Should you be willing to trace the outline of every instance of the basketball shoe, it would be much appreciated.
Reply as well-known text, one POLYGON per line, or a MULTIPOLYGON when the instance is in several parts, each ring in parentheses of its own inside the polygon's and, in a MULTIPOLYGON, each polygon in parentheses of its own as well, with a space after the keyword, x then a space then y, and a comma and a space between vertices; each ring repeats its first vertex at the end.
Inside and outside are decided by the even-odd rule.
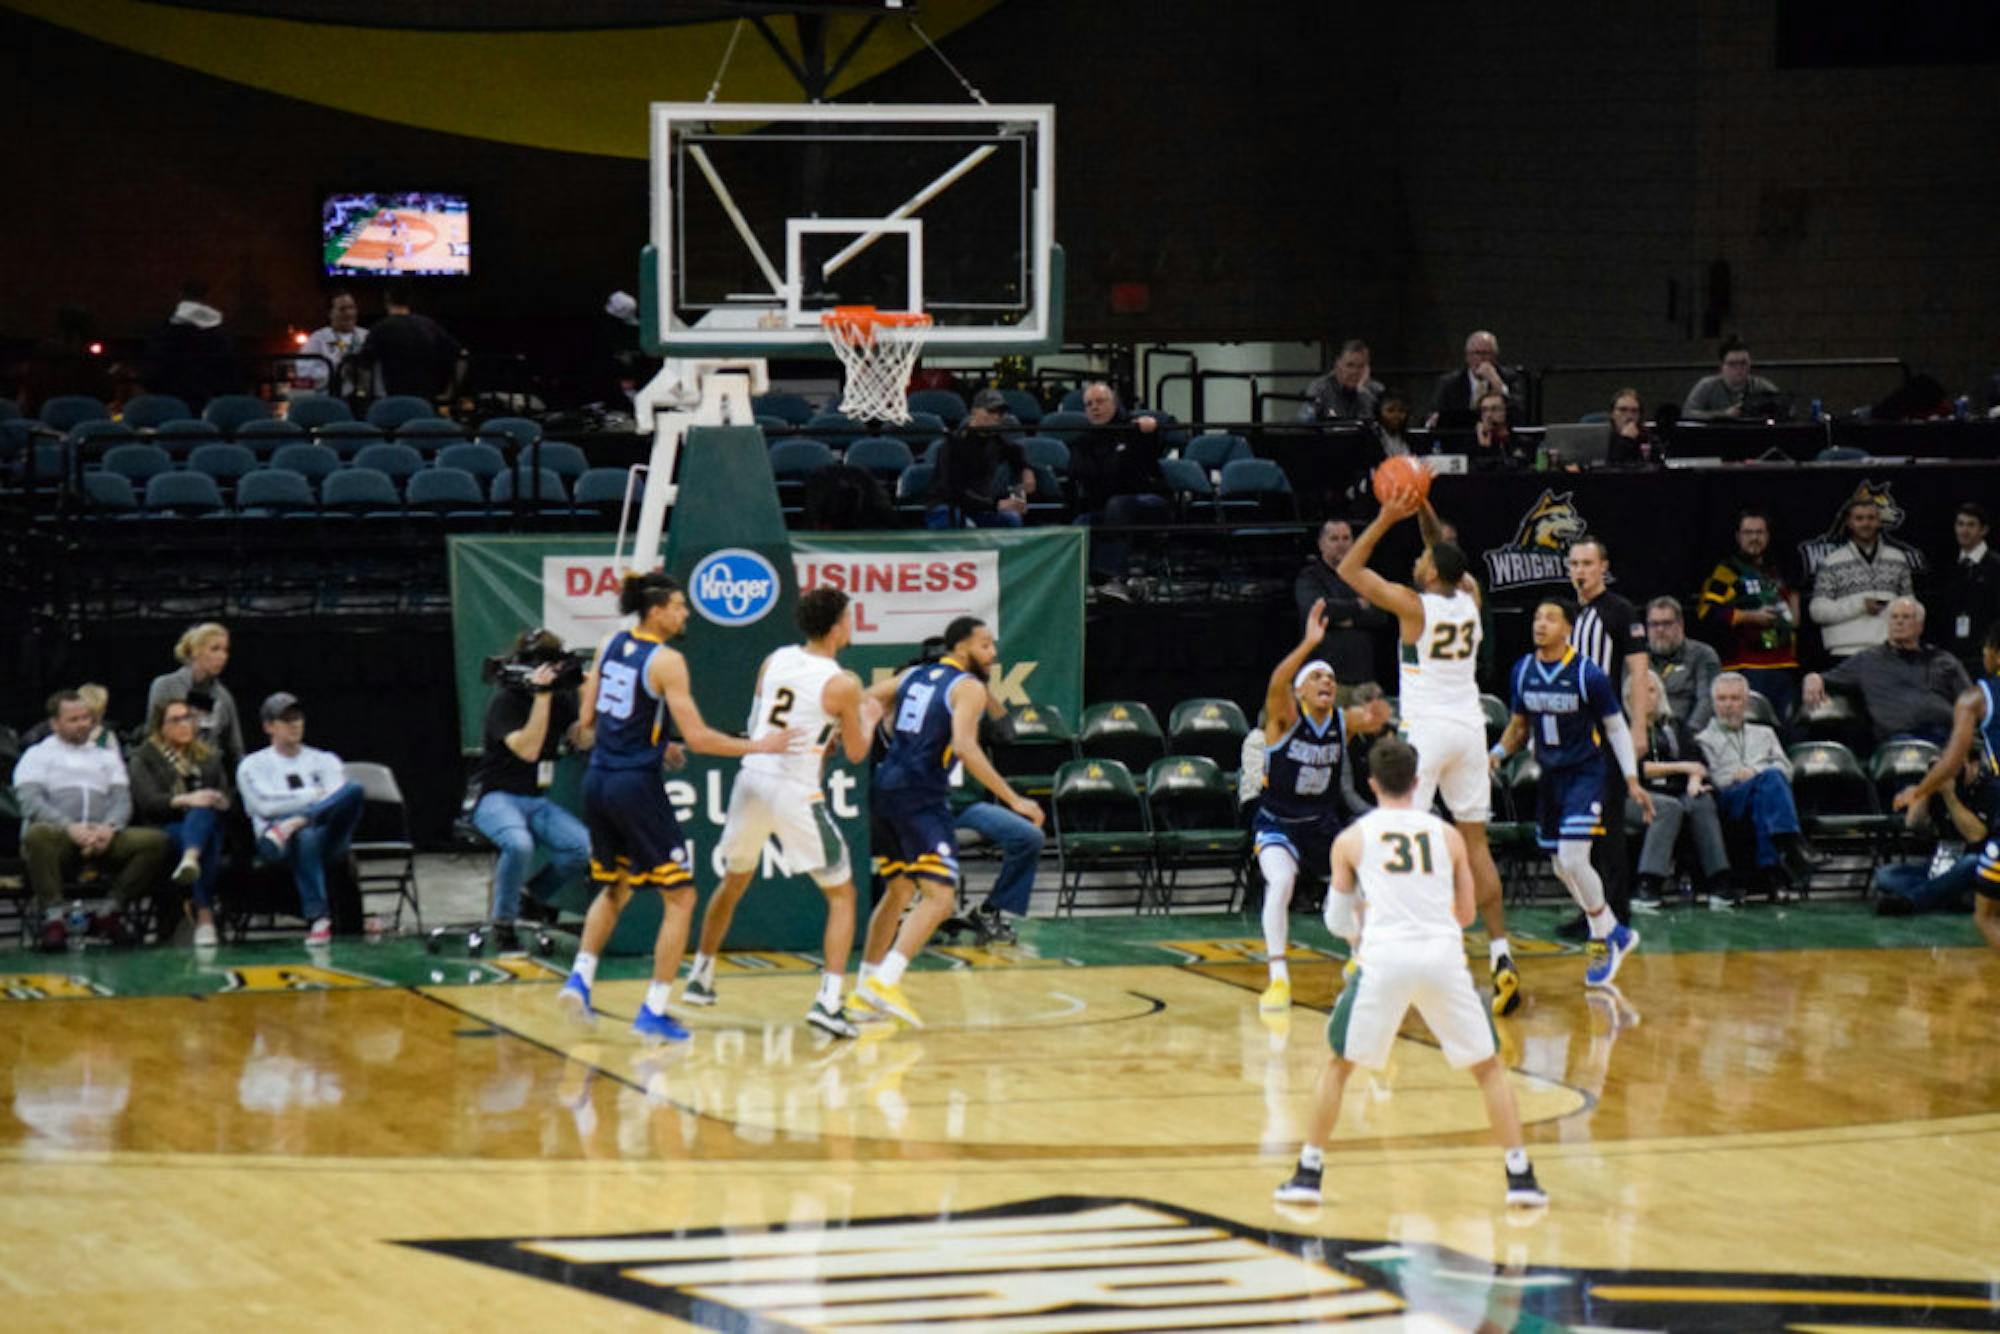
POLYGON ((1323 1168, 1311 1168, 1299 1163, 1292 1177, 1274 1190, 1274 1200, 1285 1203, 1318 1205, 1321 1201, 1323 1168))
POLYGON ((699 1007, 711 1007, 717 1004, 716 990, 713 984, 696 977, 689 977, 684 985, 680 1000, 683 1005, 699 1007))
POLYGON ((1611 983, 1618 972, 1625 957, 1637 949, 1641 939, 1639 933, 1621 923, 1606 938, 1592 941, 1588 948, 1590 960, 1585 979, 1587 987, 1599 987, 1611 983))
POLYGON ((1497 1017, 1507 1017, 1516 1011, 1523 1001, 1520 976, 1510 955, 1502 955, 1491 971, 1495 991, 1491 1005, 1492 1013, 1497 1017))
POLYGON ((1259 1009, 1264 1012, 1279 1012, 1289 1010, 1291 1003, 1291 988, 1288 978, 1275 978, 1260 996, 1259 1009))
POLYGON ((1549 1197, 1539 1185, 1531 1163, 1521 1173, 1507 1172, 1507 1189, 1505 1201, 1508 1206, 1533 1208, 1547 1205, 1549 1197))
POLYGON ((666 1014, 657 1014, 642 1005, 632 1024, 632 1032, 646 1045, 657 1045, 664 1042, 685 1042, 691 1037, 690 1031, 666 1014))
POLYGON ((841 1038, 856 1038, 859 1033, 858 1027, 838 1010, 830 1009, 816 1000, 808 1012, 807 1021, 811 1026, 831 1036, 841 1038))
POLYGON ((591 1003, 591 987, 575 974, 570 974, 557 996, 558 1008, 574 1026, 587 1029, 594 1027, 596 1019, 591 1003))
POLYGON ((862 982, 854 989, 854 996, 870 1008, 892 1016, 913 1027, 923 1027, 922 1021, 902 991, 901 987, 884 984, 877 975, 862 982))

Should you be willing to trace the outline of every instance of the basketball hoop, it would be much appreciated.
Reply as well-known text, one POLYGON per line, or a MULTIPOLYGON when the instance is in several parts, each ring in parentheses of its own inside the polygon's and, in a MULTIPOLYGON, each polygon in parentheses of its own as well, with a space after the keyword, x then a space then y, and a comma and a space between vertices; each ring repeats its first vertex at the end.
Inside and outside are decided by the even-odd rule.
POLYGON ((871 306, 837 307, 821 316, 821 323, 847 374, 840 411, 850 418, 908 424, 911 419, 907 403, 907 383, 933 319, 926 313, 882 312, 871 306))

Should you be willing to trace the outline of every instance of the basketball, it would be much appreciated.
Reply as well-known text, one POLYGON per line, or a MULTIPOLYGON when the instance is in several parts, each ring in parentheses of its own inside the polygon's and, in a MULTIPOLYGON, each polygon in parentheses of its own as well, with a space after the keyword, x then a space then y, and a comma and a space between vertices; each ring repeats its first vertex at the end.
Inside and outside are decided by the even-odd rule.
POLYGON ((1374 470, 1372 481, 1373 493, 1378 502, 1385 503, 1396 491, 1413 489, 1420 500, 1428 496, 1433 474, 1410 456, 1395 456, 1387 459, 1374 470))

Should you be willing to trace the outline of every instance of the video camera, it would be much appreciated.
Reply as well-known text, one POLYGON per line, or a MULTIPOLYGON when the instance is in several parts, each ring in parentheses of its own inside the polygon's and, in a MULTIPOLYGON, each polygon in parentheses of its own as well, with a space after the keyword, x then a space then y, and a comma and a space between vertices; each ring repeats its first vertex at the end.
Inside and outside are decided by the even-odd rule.
POLYGON ((550 631, 538 628, 520 636, 511 652, 487 657, 482 664, 482 679, 487 683, 514 690, 533 693, 574 689, 581 685, 592 657, 589 650, 565 650, 561 638, 550 631), (546 685, 536 685, 530 679, 541 667, 553 664, 556 669, 554 679, 546 685))

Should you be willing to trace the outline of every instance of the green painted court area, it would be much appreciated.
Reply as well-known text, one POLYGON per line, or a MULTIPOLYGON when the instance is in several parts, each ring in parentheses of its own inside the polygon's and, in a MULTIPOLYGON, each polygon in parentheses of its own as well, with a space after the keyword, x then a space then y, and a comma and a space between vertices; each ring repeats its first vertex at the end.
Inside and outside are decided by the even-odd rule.
MULTIPOLYGON (((497 985, 559 981, 574 943, 562 937, 554 959, 471 957, 452 944, 433 955, 414 937, 343 942, 310 953, 296 941, 257 942, 201 954, 173 947, 118 951, 94 948, 52 957, 17 951, 0 955, 0 999, 19 1000, 210 994, 364 986, 497 985)), ((980 949, 968 935, 955 945, 941 936, 916 964, 919 969, 1072 967, 1260 962, 1262 933, 1254 913, 1088 917, 1021 921, 1018 945, 980 949)), ((1984 948, 1967 915, 1878 918, 1864 902, 1842 901, 1718 912, 1696 908, 1641 915, 1635 922, 1647 952, 1984 948)), ((1510 935, 1526 968, 1536 959, 1581 950, 1553 935, 1572 910, 1550 906, 1509 909, 1510 935)), ((757 951, 724 955, 722 975, 731 979, 816 972, 819 960, 807 952, 757 951)), ((1316 917, 1294 918, 1293 955, 1345 955, 1316 917)), ((643 978, 650 971, 648 957, 604 959, 599 976, 609 979, 643 978)), ((1483 936, 1468 935, 1468 952, 1484 956, 1483 936)))

